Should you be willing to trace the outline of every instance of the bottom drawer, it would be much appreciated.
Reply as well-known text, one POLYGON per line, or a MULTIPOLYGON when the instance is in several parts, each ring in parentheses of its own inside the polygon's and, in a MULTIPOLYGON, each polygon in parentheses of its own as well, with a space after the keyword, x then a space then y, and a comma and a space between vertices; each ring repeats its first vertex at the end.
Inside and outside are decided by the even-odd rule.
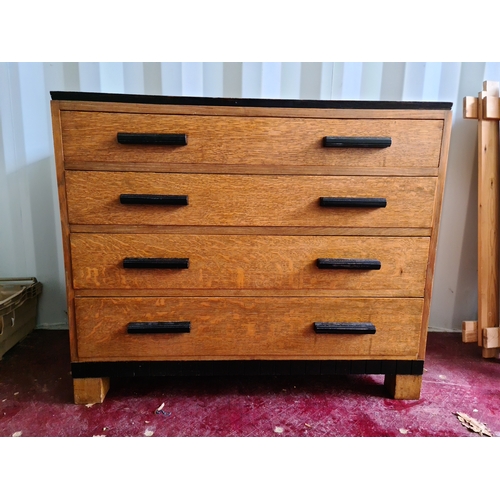
POLYGON ((347 299, 315 297, 266 297, 225 298, 218 297, 156 298, 133 298, 79 298, 75 300, 78 359, 73 361, 138 360, 294 359, 388 358, 416 359, 419 353, 423 299, 347 299), (371 323, 375 328, 375 333, 316 333, 314 323, 371 323), (170 333, 128 333, 130 323, 141 323, 147 332, 150 326, 144 323, 174 323, 178 330, 170 333), (184 330, 187 322, 190 330, 184 330))

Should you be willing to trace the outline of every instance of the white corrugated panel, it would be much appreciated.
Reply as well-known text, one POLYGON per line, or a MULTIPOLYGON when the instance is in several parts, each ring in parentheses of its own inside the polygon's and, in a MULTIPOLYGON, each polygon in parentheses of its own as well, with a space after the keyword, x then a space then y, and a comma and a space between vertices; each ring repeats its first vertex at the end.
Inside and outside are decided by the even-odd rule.
POLYGON ((476 129, 474 121, 462 120, 462 98, 467 95, 477 95, 484 80, 500 81, 500 63, 416 62, 349 62, 345 63, 321 62, 187 62, 161 63, 149 62, 15 63, 0 63, 0 276, 36 276, 44 285, 39 312, 39 326, 53 328, 66 326, 64 275, 50 117, 49 90, 224 97, 374 100, 421 100, 453 102, 454 116, 447 183, 438 252, 430 325, 436 329, 459 330, 463 319, 474 319, 477 314, 476 234, 477 228, 477 188, 476 129))

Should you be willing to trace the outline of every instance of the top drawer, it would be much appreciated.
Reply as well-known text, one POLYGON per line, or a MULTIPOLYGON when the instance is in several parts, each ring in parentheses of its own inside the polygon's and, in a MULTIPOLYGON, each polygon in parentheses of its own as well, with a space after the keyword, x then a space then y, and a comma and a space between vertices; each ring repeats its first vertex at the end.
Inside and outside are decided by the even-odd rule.
POLYGON ((285 118, 277 117, 172 115, 99 112, 63 111, 61 115, 65 163, 92 162, 154 163, 225 165, 278 165, 382 167, 416 167, 435 168, 439 165, 443 120, 285 118), (117 133, 150 134, 186 134, 188 145, 122 144, 117 141, 117 133), (391 137, 391 146, 383 148, 363 147, 323 147, 323 137, 391 137))

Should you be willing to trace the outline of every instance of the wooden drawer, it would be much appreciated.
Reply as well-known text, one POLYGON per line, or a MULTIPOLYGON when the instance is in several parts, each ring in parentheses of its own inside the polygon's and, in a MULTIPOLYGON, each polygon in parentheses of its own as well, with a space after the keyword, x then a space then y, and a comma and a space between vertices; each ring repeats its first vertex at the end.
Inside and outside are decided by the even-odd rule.
POLYGON ((390 296, 423 297, 429 245, 429 238, 305 236, 252 236, 156 234, 95 234, 75 233, 70 236, 73 267, 73 285, 75 289, 116 290, 162 289, 181 290, 271 290, 275 293, 297 290, 313 292, 328 291, 329 295, 390 296), (318 268, 317 259, 358 259, 358 262, 322 262, 318 268), (374 263, 368 259, 380 261, 380 269, 366 269, 374 263), (340 268, 323 268, 332 264, 340 268), (160 262, 146 259, 165 259, 160 262))
POLYGON ((65 161, 69 163, 90 162, 163 163, 186 164, 262 165, 363 166, 368 168, 379 167, 438 167, 443 126, 443 120, 379 119, 341 119, 217 116, 170 115, 64 111, 61 114, 65 161), (116 137, 118 132, 160 134, 187 134, 186 146, 119 144, 116 137), (324 148, 323 141, 324 136, 361 137, 391 137, 392 145, 387 148, 324 148))
POLYGON ((176 174, 86 171, 66 171, 66 182, 69 220, 70 224, 106 224, 188 226, 236 226, 379 227, 388 228, 395 227, 426 228, 431 227, 437 178, 431 177, 352 177, 261 175, 176 174), (125 205, 120 202, 121 194, 136 194, 188 196, 188 205, 175 206, 167 205, 125 205), (321 207, 319 201, 321 197, 362 198, 386 198, 387 206, 383 208, 357 208, 321 207))
POLYGON ((80 298, 75 300, 78 360, 111 360, 238 359, 333 359, 347 356, 351 359, 385 358, 416 359, 419 349, 423 299, 344 299, 309 297, 291 298, 270 297, 226 298, 161 298, 80 298), (376 334, 318 334, 314 328, 314 322, 369 322, 375 326, 376 334), (190 322, 190 333, 127 333, 128 325, 134 322, 190 322))

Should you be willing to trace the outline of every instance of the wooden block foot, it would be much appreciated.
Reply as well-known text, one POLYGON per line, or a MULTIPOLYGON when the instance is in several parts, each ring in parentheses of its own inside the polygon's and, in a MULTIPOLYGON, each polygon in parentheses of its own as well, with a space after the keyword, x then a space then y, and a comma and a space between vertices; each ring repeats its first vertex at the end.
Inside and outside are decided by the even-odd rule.
POLYGON ((491 349, 491 348, 495 349, 500 347, 500 328, 496 327, 491 328, 483 328, 483 340, 482 344, 483 348, 491 349))
POLYGON ((482 350, 482 356, 484 359, 488 359, 495 358, 497 357, 499 353, 499 349, 497 348, 487 348, 483 347, 482 350))
POLYGON ((392 398, 399 400, 416 400, 420 399, 420 395, 422 379, 422 375, 385 375, 384 386, 392 398))
POLYGON ((109 389, 110 382, 108 378, 77 378, 73 379, 74 399, 75 404, 89 404, 102 403, 109 389))
POLYGON ((462 343, 478 343, 478 338, 477 321, 463 321, 462 324, 462 343))

